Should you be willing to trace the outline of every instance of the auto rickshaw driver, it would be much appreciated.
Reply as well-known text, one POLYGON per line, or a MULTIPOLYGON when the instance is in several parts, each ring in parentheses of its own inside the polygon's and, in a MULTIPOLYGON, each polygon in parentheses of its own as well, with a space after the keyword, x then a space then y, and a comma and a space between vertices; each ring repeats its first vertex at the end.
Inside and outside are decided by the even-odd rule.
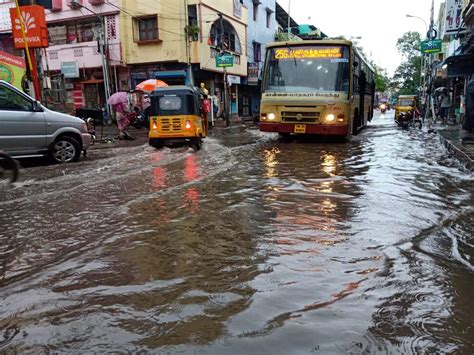
POLYGON ((199 91, 195 88, 190 86, 171 86, 158 88, 151 94, 149 144, 154 147, 160 148, 166 145, 184 144, 188 144, 196 150, 201 149, 202 139, 207 136, 207 124, 202 115, 200 95, 199 91))

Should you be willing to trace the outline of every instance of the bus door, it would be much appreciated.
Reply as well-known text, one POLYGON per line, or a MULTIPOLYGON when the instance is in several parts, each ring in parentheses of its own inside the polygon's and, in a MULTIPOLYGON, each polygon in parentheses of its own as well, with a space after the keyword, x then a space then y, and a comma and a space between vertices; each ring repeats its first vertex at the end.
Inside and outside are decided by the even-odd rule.
POLYGON ((352 132, 355 135, 362 124, 364 116, 365 104, 365 96, 366 86, 367 82, 365 73, 361 71, 360 75, 358 78, 358 86, 355 88, 358 90, 359 96, 359 105, 357 115, 354 114, 352 132))

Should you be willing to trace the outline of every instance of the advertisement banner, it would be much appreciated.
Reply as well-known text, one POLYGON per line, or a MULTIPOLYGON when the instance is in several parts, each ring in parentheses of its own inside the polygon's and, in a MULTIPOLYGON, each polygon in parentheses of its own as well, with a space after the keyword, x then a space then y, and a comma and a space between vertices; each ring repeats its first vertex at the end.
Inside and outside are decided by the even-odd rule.
MULTIPOLYGON (((23 22, 25 35, 29 48, 41 48, 48 47, 48 34, 44 7, 37 5, 32 5, 30 6, 21 6, 20 11, 23 22)), ((12 28, 13 41, 15 49, 20 49, 25 48, 24 38, 23 38, 21 22, 19 18, 17 8, 11 8, 10 13, 12 28)))
POLYGON ((445 23, 445 34, 456 34, 462 27, 463 17, 462 19, 463 0, 446 0, 445 23))
POLYGON ((0 51, 0 80, 3 80, 13 85, 22 91, 22 81, 26 71, 26 66, 23 58, 19 57, 0 51))

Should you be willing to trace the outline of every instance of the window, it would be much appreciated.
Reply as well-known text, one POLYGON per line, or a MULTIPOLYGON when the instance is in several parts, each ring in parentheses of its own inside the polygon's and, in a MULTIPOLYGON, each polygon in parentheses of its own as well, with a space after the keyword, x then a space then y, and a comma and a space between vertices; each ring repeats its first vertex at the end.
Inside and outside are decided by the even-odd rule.
POLYGON ((49 40, 50 45, 72 44, 86 42, 91 42, 97 39, 97 34, 101 32, 101 23, 95 18, 91 19, 86 19, 79 21, 69 21, 66 23, 52 25, 48 28, 49 40))
POLYGON ((180 97, 174 96, 164 96, 159 99, 159 106, 160 110, 172 111, 176 111, 181 109, 182 105, 182 101, 180 97))
POLYGON ((219 19, 212 25, 211 29, 208 44, 218 47, 222 46, 223 50, 229 50, 236 53, 241 53, 241 47, 239 38, 233 26, 227 21, 223 19, 222 27, 219 19), (222 34, 221 28, 224 30, 222 34))
POLYGON ((159 41, 158 32, 158 19, 156 15, 151 16, 136 17, 132 20, 134 21, 135 35, 135 42, 150 42, 155 41, 153 42, 159 41))
POLYGON ((253 42, 253 61, 256 63, 261 62, 261 44, 257 42, 253 42))
POLYGON ((267 9, 266 12, 266 27, 269 28, 270 28, 272 15, 272 11, 267 9))
POLYGON ((0 110, 21 111, 33 111, 32 103, 30 100, 9 88, 0 85, 0 110))
POLYGON ((253 2, 253 20, 256 21, 257 21, 258 17, 258 10, 259 2, 253 2))

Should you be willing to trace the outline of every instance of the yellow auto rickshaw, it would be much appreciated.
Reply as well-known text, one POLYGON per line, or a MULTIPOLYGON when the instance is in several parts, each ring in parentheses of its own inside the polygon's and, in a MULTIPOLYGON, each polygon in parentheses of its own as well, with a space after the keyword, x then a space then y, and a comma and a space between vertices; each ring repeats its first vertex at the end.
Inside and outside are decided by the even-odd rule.
POLYGON ((400 95, 397 100, 397 102, 395 108, 395 118, 396 120, 400 113, 405 113, 409 111, 414 110, 417 106, 417 96, 415 95, 400 95))
POLYGON ((196 88, 189 86, 170 86, 155 89, 150 96, 151 107, 150 108, 150 119, 149 144, 156 148, 160 148, 166 145, 184 144, 188 144, 196 150, 201 149, 202 139, 207 136, 207 118, 201 115, 201 104, 200 93, 196 88))

